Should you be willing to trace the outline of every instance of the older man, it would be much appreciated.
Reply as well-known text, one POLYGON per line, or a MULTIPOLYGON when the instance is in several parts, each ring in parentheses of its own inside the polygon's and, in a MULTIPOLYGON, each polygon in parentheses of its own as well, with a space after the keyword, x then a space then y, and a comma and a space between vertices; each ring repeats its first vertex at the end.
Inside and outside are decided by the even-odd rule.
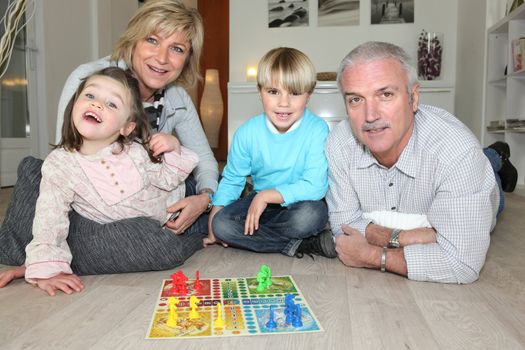
POLYGON ((483 265, 490 240, 490 232, 494 226, 500 197, 493 170, 474 135, 455 117, 442 109, 419 104, 419 86, 416 73, 406 53, 395 45, 379 42, 368 42, 354 49, 342 61, 338 74, 338 83, 344 98, 348 119, 334 128, 326 144, 326 152, 329 163, 329 190, 327 197, 331 225, 335 238, 337 255, 344 264, 353 267, 374 268, 399 274, 414 280, 453 283, 469 283, 476 280, 483 265))

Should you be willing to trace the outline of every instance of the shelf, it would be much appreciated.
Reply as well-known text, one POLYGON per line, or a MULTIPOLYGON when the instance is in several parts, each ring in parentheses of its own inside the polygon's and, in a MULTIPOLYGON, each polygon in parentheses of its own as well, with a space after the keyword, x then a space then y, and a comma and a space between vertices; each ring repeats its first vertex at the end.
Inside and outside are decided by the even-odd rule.
POLYGON ((483 108, 481 120, 482 129, 481 140, 484 145, 499 141, 508 143, 513 155, 513 163, 519 174, 518 183, 524 186, 525 162, 525 126, 523 122, 525 118, 525 68, 513 73, 512 43, 515 39, 525 37, 525 4, 523 4, 487 30, 485 59, 486 65, 484 75, 483 108), (509 119, 520 119, 519 123, 509 123, 509 119))
POLYGON ((492 84, 493 85, 502 86, 506 86, 506 82, 507 78, 508 77, 504 76, 502 77, 501 77, 489 80, 488 83, 492 84))
POLYGON ((524 20, 525 18, 525 3, 524 3, 505 17, 503 18, 488 29, 489 33, 507 33, 508 31, 509 22, 512 20, 524 20))
POLYGON ((522 69, 522 70, 515 72, 510 73, 509 76, 509 77, 520 78, 525 78, 525 69, 522 69))
POLYGON ((525 127, 523 128, 519 128, 505 129, 505 132, 516 133, 525 133, 525 127))

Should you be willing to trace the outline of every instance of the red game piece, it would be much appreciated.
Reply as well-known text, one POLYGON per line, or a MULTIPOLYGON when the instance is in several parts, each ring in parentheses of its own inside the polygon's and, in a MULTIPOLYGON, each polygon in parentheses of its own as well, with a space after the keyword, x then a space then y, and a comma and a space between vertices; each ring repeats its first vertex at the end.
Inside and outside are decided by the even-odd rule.
POLYGON ((188 282, 188 277, 184 275, 183 271, 181 270, 179 271, 177 271, 178 277, 178 285, 177 290, 179 294, 187 294, 188 292, 186 284, 187 280, 188 282))
POLYGON ((194 290, 198 291, 201 287, 200 281, 199 278, 199 272, 197 269, 196 274, 196 278, 193 286, 194 290))
POLYGON ((178 274, 176 273, 174 273, 170 275, 170 276, 172 280, 172 286, 170 290, 170 294, 177 294, 178 292, 178 274))
POLYGON ((186 281, 189 279, 184 275, 183 271, 177 271, 170 276, 172 279, 172 287, 170 290, 170 294, 187 294, 188 292, 186 284, 186 281))

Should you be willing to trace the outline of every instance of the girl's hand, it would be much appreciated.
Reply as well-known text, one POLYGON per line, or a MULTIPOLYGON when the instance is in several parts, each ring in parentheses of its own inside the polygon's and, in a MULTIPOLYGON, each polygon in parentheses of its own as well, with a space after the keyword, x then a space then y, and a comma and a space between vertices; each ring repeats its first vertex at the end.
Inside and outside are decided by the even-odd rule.
POLYGON ((52 277, 48 279, 36 279, 36 285, 41 289, 47 292, 51 296, 55 296, 57 289, 69 295, 75 292, 79 292, 83 290, 84 286, 80 278, 73 274, 62 274, 52 277))
POLYGON ((0 272, 0 288, 4 287, 12 281, 16 279, 23 278, 25 275, 25 266, 24 265, 17 267, 13 268, 0 272))
POLYGON ((245 227, 244 234, 247 235, 253 235, 255 231, 259 229, 259 221, 260 217, 266 208, 268 203, 265 199, 264 192, 266 191, 262 191, 256 195, 253 199, 248 210, 246 219, 245 223, 245 227))
POLYGON ((179 140, 174 136, 170 134, 162 133, 157 133, 152 135, 149 144, 150 149, 153 151, 153 156, 157 157, 164 153, 173 151, 180 154, 181 150, 181 146, 179 140))

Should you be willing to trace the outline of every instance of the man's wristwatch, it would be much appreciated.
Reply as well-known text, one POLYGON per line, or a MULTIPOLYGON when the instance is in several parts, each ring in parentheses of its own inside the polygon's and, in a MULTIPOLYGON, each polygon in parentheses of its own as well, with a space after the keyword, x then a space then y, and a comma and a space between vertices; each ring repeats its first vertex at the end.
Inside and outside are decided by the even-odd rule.
POLYGON ((401 231, 400 229, 393 229, 391 232, 389 241, 388 246, 388 248, 399 248, 400 246, 399 239, 399 235, 401 231))
POLYGON ((207 207, 205 211, 205 213, 209 213, 211 210, 213 206, 212 201, 214 192, 210 189, 208 188, 204 188, 198 193, 201 194, 205 193, 207 194, 209 198, 209 202, 207 207))

